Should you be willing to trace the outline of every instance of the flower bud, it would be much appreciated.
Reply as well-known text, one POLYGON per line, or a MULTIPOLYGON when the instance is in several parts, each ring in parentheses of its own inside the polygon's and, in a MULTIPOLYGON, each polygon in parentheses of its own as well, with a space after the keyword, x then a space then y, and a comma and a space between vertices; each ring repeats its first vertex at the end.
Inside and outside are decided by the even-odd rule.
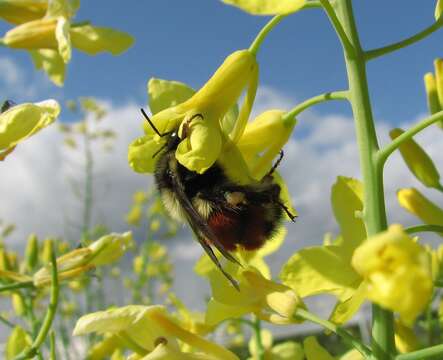
MULTIPOLYGON (((425 186, 438 189, 442 189, 442 185, 440 183, 440 175, 432 160, 419 144, 417 143, 411 138, 411 139, 404 141, 399 147, 400 152, 406 164, 410 170, 420 182, 422 182, 425 186)), ((391 139, 395 139, 405 132, 401 129, 397 128, 390 131, 390 135, 391 139)))
POLYGON ((2 0, 0 3, 0 18, 10 23, 15 24, 20 24, 41 18, 44 16, 48 6, 48 0, 2 0))
POLYGON ((32 271, 35 267, 37 265, 38 259, 38 240, 36 235, 35 234, 31 234, 28 238, 27 247, 26 245, 25 254, 25 271, 32 272, 32 271))

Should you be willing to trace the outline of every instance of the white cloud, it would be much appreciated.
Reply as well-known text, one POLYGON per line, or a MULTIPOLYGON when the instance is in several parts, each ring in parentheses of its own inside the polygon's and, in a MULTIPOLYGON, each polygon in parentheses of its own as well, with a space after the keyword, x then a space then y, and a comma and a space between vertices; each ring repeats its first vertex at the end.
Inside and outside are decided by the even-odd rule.
MULTIPOLYGON (((299 215, 296 223, 289 225, 290 231, 283 249, 269 258, 275 273, 295 250, 308 245, 320 244, 324 233, 330 231, 337 232, 330 205, 330 189, 338 175, 359 177, 358 154, 354 139, 354 127, 352 119, 339 115, 320 116, 313 111, 300 117, 294 137, 285 147, 285 157, 280 169, 288 184, 299 215)), ((43 237, 49 235, 69 236, 72 240, 79 237, 79 229, 74 226, 82 209, 72 195, 67 176, 82 179, 82 152, 73 153, 63 147, 60 133, 52 126, 17 147, 16 151, 4 162, 0 163, 2 184, 0 188, 0 218, 17 224, 18 229, 9 242, 17 248, 31 231, 43 237)), ((132 103, 117 107, 108 104, 109 112, 102 125, 111 128, 118 134, 114 152, 107 154, 97 152, 95 160, 97 179, 95 183, 96 204, 94 218, 98 221, 106 223, 114 231, 127 229, 122 217, 131 203, 131 193, 152 183, 152 177, 133 173, 127 165, 127 145, 141 133, 139 107, 132 103)), ((176 270, 176 292, 188 304, 203 306, 203 293, 208 291, 206 282, 192 274, 192 268, 202 251, 187 232, 173 247, 176 270)), ((385 181, 388 214, 392 220, 412 224, 419 223, 396 204, 395 191, 402 186, 414 186, 421 187, 409 172, 399 156, 395 155, 388 161, 385 181)), ((443 152, 442 131, 434 126, 416 138, 433 156, 437 167, 443 169, 443 152)), ((272 108, 290 108, 294 104, 290 99, 269 88, 264 88, 258 96, 257 109, 272 108)), ((384 122, 380 122, 377 127, 381 134, 382 143, 386 143, 389 126, 384 122)), ((442 195, 427 191, 437 198, 443 207, 442 195)), ((413 119, 405 128, 418 119, 413 119)))

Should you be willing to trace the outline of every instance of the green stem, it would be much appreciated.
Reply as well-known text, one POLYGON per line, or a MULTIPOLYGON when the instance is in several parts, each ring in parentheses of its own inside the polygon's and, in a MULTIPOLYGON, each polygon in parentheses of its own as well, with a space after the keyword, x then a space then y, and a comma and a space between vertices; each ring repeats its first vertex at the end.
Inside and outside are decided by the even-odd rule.
POLYGON ((335 91, 333 92, 329 92, 318 95, 308 99, 299 104, 285 114, 283 118, 284 123, 288 119, 292 119, 301 113, 305 110, 314 105, 324 102, 334 100, 348 100, 348 91, 335 91))
POLYGON ((405 233, 406 232, 409 234, 413 234, 423 232, 430 232, 443 233, 443 226, 439 225, 430 225, 425 224, 421 225, 418 225, 409 227, 405 229, 405 233))
POLYGON ((398 42, 379 48, 367 51, 365 54, 365 60, 371 60, 390 53, 408 46, 413 44, 425 38, 440 28, 443 24, 443 17, 440 17, 435 23, 416 34, 412 36, 398 42))
POLYGON ((250 47, 249 48, 249 52, 254 55, 256 55, 262 43, 270 31, 288 15, 278 15, 274 17, 261 29, 261 30, 254 40, 250 47))
POLYGON ((51 331, 50 336, 50 360, 56 360, 56 348, 55 335, 54 331, 51 331))
POLYGON ((307 2, 303 5, 302 10, 305 9, 321 8, 322 6, 319 0, 312 0, 310 1, 305 1, 307 2))
POLYGON ((15 328, 13 327, 17 326, 2 316, 0 314, 0 322, 4 323, 7 326, 11 328, 15 328))
POLYGON ((261 333, 261 324, 260 320, 256 317, 254 324, 254 335, 256 343, 257 349, 257 355, 256 353, 257 360, 264 360, 265 358, 265 351, 262 340, 261 333))
POLYGON ((443 344, 442 344, 430 347, 416 351, 405 354, 396 355, 395 360, 438 360, 443 358, 443 344))
POLYGON ((335 324, 327 320, 322 319, 304 309, 298 308, 295 313, 296 317, 304 319, 317 324, 330 331, 338 335, 347 345, 351 346, 357 350, 366 358, 370 358, 372 354, 371 350, 364 344, 358 339, 345 330, 341 328, 335 324))
MULTIPOLYGON (((352 44, 352 52, 348 47, 344 46, 345 59, 349 85, 350 100, 354 117, 359 154, 362 179, 364 190, 364 203, 363 218, 368 236, 372 236, 387 229, 387 220, 384 200, 383 175, 376 163, 375 156, 379 148, 377 139, 369 94, 364 53, 362 49, 354 17, 351 0, 337 0, 336 9, 342 23, 343 28, 352 44)), ((372 349, 377 360, 387 360, 391 358, 391 354, 395 353, 393 317, 392 312, 383 309, 373 303, 372 310, 372 349)))
POLYGON ((32 344, 30 348, 20 355, 15 358, 15 360, 23 360, 32 358, 38 354, 40 347, 45 340, 48 334, 52 324, 54 317, 55 317, 58 303, 59 287, 57 267, 54 245, 52 243, 51 256, 51 277, 52 283, 51 290, 50 299, 47 312, 44 319, 39 331, 32 344))
POLYGON ((83 225, 82 229, 83 237, 83 242, 86 244, 89 240, 89 234, 91 223, 91 218, 93 198, 93 157, 91 149, 90 138, 89 133, 87 129, 84 135, 84 153, 86 162, 85 173, 84 205, 83 208, 83 225))
POLYGON ((336 13, 329 0, 319 0, 322 6, 326 12, 339 38, 341 42, 343 47, 348 54, 353 54, 355 50, 354 45, 350 40, 341 22, 336 13))
POLYGON ((387 145, 384 148, 380 149, 376 155, 376 160, 378 168, 382 168, 387 159, 391 153, 395 151, 402 143, 410 139, 415 135, 424 129, 437 122, 443 119, 443 111, 439 111, 431 116, 419 122, 415 125, 409 129, 393 140, 387 145))
POLYGON ((8 291, 26 288, 33 288, 34 286, 33 281, 27 281, 25 282, 21 282, 0 286, 0 292, 8 291))

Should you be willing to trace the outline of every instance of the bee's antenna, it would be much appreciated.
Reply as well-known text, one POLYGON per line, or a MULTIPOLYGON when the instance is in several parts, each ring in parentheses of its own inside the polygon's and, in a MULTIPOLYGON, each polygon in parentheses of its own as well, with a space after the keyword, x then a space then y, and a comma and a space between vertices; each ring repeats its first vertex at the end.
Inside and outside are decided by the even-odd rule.
POLYGON ((280 150, 279 154, 279 158, 273 166, 266 176, 269 176, 273 174, 281 162, 283 158, 284 154, 283 150, 280 150))
POLYGON ((295 222, 295 220, 297 217, 296 215, 292 214, 288 208, 282 203, 279 201, 278 200, 278 205, 285 211, 287 215, 291 220, 293 222, 295 222))
POLYGON ((163 137, 171 134, 172 132, 172 131, 161 134, 150 119, 148 115, 146 113, 142 107, 141 110, 141 111, 143 115, 150 125, 155 132, 158 136, 163 137))

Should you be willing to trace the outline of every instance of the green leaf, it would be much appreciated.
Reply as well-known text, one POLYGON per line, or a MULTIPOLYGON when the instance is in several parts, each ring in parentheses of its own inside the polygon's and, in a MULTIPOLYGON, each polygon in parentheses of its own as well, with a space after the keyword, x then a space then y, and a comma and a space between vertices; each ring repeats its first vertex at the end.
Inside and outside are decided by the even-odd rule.
POLYGON ((350 258, 355 248, 358 247, 367 236, 365 227, 362 219, 356 216, 357 212, 362 212, 363 208, 363 188, 362 184, 359 180, 347 177, 339 176, 336 181, 331 190, 331 202, 334 215, 340 227, 341 231, 342 240, 337 243, 337 245, 343 245, 345 251, 350 258))
POLYGON ((109 52, 113 55, 120 55, 133 45, 134 39, 132 36, 125 32, 120 31, 105 27, 97 27, 87 24, 88 25, 76 26, 72 26, 70 34, 73 46, 78 49, 90 55, 95 55, 102 52, 109 52))
POLYGON ((148 81, 147 88, 149 100, 149 104, 152 114, 155 114, 165 109, 179 104, 189 99, 196 92, 192 88, 181 82, 165 80, 156 78, 152 78, 148 81))
POLYGON ((306 1, 304 0, 222 0, 224 3, 235 6, 243 10, 248 13, 255 15, 272 15, 287 14, 295 12, 302 8, 306 1))
POLYGON ((293 255, 284 265, 280 274, 280 278, 284 284, 294 289, 302 298, 307 296, 326 293, 332 294, 342 301, 350 298, 354 293, 361 281, 361 278, 351 266, 347 251, 341 246, 330 245, 326 246, 309 247, 301 250, 293 255))

